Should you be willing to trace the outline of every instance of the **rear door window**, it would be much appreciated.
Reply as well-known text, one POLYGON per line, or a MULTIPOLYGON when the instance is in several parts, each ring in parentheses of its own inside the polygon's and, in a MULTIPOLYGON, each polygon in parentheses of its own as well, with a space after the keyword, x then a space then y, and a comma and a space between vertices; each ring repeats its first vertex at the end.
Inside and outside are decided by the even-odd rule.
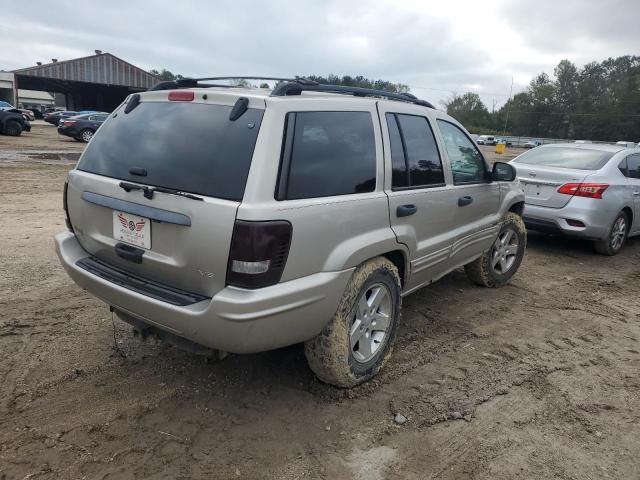
POLYGON ((445 184, 442 165, 436 142, 428 120, 424 117, 405 114, 387 113, 386 116, 390 139, 392 163, 392 187, 396 189, 438 186, 445 184))
POLYGON ((636 154, 627 157, 627 175, 629 178, 640 179, 640 155, 636 154))
POLYGON ((376 188, 376 152, 372 117, 370 112, 331 112, 313 111, 311 112, 292 112, 287 114, 280 174, 276 196, 278 200, 301 199, 371 192, 376 188))
MULTIPOLYGON (((462 130, 452 123, 439 119, 438 123, 445 145, 451 166, 453 176, 454 184, 459 184, 482 183, 486 182, 486 175, 487 169, 486 164, 482 155, 474 143, 462 130)), ((488 137, 488 141, 493 141, 493 137, 488 137)))
POLYGON ((202 195, 238 201, 242 199, 258 133, 263 114, 260 109, 248 109, 237 121, 229 121, 232 106, 174 102, 143 102, 126 115, 123 109, 101 127, 85 151, 78 165, 78 170, 148 185, 165 187, 202 195), (134 176, 129 172, 134 168, 147 170, 147 177, 134 176))

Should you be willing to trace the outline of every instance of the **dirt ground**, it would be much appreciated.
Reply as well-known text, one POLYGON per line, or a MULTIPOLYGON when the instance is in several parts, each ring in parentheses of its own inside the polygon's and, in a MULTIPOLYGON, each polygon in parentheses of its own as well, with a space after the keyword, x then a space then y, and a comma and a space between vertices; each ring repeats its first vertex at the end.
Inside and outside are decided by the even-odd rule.
MULTIPOLYGON (((190 479, 194 478, 341 479, 637 479, 640 472, 640 240, 631 240, 620 256, 609 258, 595 255, 586 243, 531 234, 526 259, 511 285, 493 291, 471 285, 461 270, 404 299, 402 324, 392 361, 375 380, 349 391, 338 390, 318 382, 307 367, 300 346, 255 355, 233 356, 214 364, 167 346, 134 337, 124 323, 113 320, 106 306, 74 285, 61 269, 53 249, 52 235, 64 228, 61 195, 64 176, 73 164, 64 158, 9 156, 15 145, 0 136, 0 317, 0 479, 190 479), (409 419, 401 426, 393 421, 397 412, 409 419)), ((51 137, 42 144, 55 151, 64 142, 43 126, 32 134, 51 137)), ((20 149, 31 149, 25 134, 20 149)))

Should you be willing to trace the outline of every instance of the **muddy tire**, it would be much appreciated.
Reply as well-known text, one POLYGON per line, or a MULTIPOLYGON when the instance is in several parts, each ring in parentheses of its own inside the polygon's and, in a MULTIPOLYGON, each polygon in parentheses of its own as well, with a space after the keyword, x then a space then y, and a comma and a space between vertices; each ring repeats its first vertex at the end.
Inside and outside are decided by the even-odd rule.
POLYGON ((342 388, 352 387, 366 381, 376 375, 391 355, 399 324, 401 304, 401 286, 398 271, 394 264, 384 257, 377 257, 360 265, 353 274, 345 290, 337 310, 330 322, 319 335, 305 343, 305 353, 309 366, 321 381, 342 388))
POLYGON ((521 217, 515 213, 509 211, 503 218, 498 236, 492 247, 476 260, 465 266, 465 271, 469 279, 477 285, 494 288, 506 284, 517 271, 523 259, 526 247, 527 233, 524 223, 521 217))
POLYGON ((620 252, 626 241, 629 230, 629 220, 625 212, 620 212, 613 222, 608 234, 606 238, 594 242, 594 249, 599 253, 603 255, 612 256, 620 252))
POLYGON ((8 120, 10 121, 7 121, 4 128, 3 133, 10 136, 20 136, 22 132, 22 128, 21 124, 17 121, 13 120, 8 120))

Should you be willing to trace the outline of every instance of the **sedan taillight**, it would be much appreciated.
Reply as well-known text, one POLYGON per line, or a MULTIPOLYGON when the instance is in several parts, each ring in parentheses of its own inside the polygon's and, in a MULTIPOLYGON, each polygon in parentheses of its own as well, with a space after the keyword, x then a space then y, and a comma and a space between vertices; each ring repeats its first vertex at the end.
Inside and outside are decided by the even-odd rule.
POLYGON ((602 199, 602 195, 609 186, 609 184, 601 183, 568 183, 563 185, 558 189, 558 193, 582 197, 598 199, 602 199))
POLYGON ((78 122, 71 120, 64 120, 63 124, 66 126, 71 126, 76 124, 78 122))
POLYGON ((291 241, 292 227, 288 221, 259 221, 255 222, 236 220, 232 237, 227 270, 227 284, 233 286, 252 289, 265 287, 279 282, 287 260, 291 241))

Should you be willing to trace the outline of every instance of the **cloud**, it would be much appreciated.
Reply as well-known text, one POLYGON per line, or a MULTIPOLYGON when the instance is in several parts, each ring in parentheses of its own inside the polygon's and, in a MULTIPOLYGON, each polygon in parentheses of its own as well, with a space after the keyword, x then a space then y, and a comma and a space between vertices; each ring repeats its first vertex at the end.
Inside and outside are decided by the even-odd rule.
POLYGON ((3 28, 0 32, 0 69, 16 69, 57 58, 62 60, 91 54, 95 48, 107 51, 145 69, 166 68, 176 73, 193 76, 254 74, 287 76, 309 74, 358 74, 408 84, 415 93, 436 103, 454 91, 459 93, 474 88, 489 105, 495 97, 501 104, 508 94, 511 77, 516 77, 516 89, 540 71, 551 72, 559 60, 567 57, 580 63, 633 51, 639 45, 637 22, 640 3, 635 0, 606 2, 606 6, 588 6, 574 0, 563 3, 540 0, 534 6, 523 0, 487 0, 481 4, 467 0, 450 0, 446 2, 374 0, 367 2, 284 0, 232 2, 158 1, 147 7, 138 2, 116 0, 88 3, 79 8, 77 2, 60 0, 43 8, 41 3, 0 0, 3 13, 3 28), (604 19, 605 13, 619 23, 604 19))

